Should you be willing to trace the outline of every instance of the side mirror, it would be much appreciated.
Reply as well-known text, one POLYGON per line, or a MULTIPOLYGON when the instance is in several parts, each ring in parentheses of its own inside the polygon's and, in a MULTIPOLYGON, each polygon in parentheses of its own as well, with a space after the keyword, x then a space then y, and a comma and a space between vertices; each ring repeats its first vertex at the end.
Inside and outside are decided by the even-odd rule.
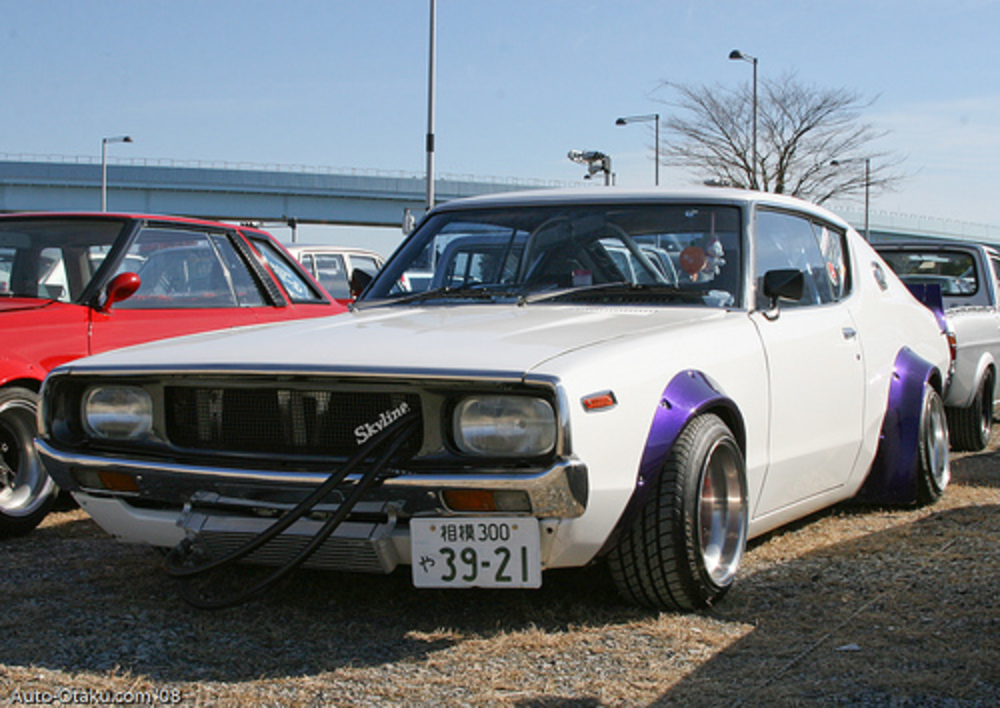
POLYGON ((374 278, 374 276, 363 269, 355 268, 352 273, 350 280, 350 290, 352 298, 356 298, 364 291, 374 278))
POLYGON ((108 284, 105 290, 105 296, 104 301, 97 309, 101 312, 108 312, 114 304, 125 300, 132 296, 141 286, 141 279, 137 274, 130 272, 124 272, 114 277, 108 284))
POLYGON ((763 293, 768 298, 770 313, 775 313, 780 299, 796 301, 801 300, 805 287, 804 273, 795 269, 778 269, 766 272, 763 281, 763 293))

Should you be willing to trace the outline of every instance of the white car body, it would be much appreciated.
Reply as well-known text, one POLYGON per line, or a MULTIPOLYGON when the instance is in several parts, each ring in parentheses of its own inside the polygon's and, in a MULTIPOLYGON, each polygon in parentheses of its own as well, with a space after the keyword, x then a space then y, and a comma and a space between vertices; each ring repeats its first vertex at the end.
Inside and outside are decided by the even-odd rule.
MULTIPOLYGON (((947 481, 947 451, 940 452, 941 421, 920 411, 944 388, 950 363, 948 345, 933 314, 916 300, 857 233, 835 215, 798 200, 742 191, 714 190, 684 194, 588 190, 542 192, 464 200, 439 207, 410 238, 455 214, 553 207, 622 209, 668 205, 738 209, 743 248, 732 268, 742 268, 735 305, 720 306, 717 290, 704 300, 714 306, 674 305, 657 301, 577 302, 575 296, 480 302, 442 293, 443 303, 426 293, 410 304, 394 304, 392 297, 361 302, 351 313, 329 319, 185 338, 81 360, 54 373, 47 382, 39 448, 51 473, 106 530, 124 540, 170 547, 199 535, 190 522, 190 506, 225 498, 258 498, 277 477, 305 489, 315 488, 326 475, 253 459, 179 450, 133 452, 116 444, 87 446, 59 431, 78 424, 61 419, 78 386, 152 382, 154 387, 176 376, 208 378, 215 385, 248 377, 299 377, 367 390, 404 383, 420 393, 423 465, 405 474, 389 474, 379 484, 379 500, 401 500, 382 540, 400 564, 414 564, 406 515, 466 519, 492 518, 498 511, 457 510, 442 501, 442 489, 526 489, 531 506, 506 515, 538 519, 541 569, 584 566, 607 554, 660 474, 663 459, 675 459, 671 446, 695 419, 710 411, 724 422, 742 451, 736 501, 723 503, 719 521, 738 513, 732 571, 706 581, 706 590, 673 600, 630 595, 631 600, 655 606, 686 607, 708 604, 727 589, 746 540, 870 489, 872 498, 916 502, 919 475, 931 474, 939 495, 947 481), (760 307, 754 299, 757 219, 761 210, 800 217, 842 236, 844 296, 821 305, 760 307), (464 391, 505 391, 547 399, 556 413, 557 441, 541 462, 473 459, 452 449, 447 412, 464 404, 464 391), (163 496, 162 486, 197 479, 202 488, 187 497, 163 496), (134 486, 101 483, 103 471, 135 479, 134 486), (418 492, 436 501, 418 506, 407 495, 418 492), (436 470, 435 456, 464 461, 436 470), (887 428, 892 449, 879 450, 887 428), (603 401, 589 411, 582 402, 603 401)), ((246 535, 268 526, 265 520, 230 514, 213 520, 246 535)), ((370 417, 358 440, 389 426, 405 405, 387 417, 370 417)), ((393 266, 406 256, 405 244, 384 268, 385 278, 399 282, 393 266)), ((703 523, 716 518, 702 505, 703 523)))

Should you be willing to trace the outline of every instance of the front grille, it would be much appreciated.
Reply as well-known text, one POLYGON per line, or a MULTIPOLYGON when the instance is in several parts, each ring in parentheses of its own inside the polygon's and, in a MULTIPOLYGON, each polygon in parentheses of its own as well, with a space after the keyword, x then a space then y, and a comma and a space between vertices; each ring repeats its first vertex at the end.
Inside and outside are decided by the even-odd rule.
MULTIPOLYGON (((379 391, 336 391, 313 389, 250 387, 205 387, 171 386, 165 389, 167 435, 174 445, 190 449, 237 453, 259 453, 310 456, 350 456, 368 438, 405 413, 421 414, 420 399, 417 394, 379 391)), ((421 435, 412 436, 403 452, 414 454, 419 448, 421 435)))

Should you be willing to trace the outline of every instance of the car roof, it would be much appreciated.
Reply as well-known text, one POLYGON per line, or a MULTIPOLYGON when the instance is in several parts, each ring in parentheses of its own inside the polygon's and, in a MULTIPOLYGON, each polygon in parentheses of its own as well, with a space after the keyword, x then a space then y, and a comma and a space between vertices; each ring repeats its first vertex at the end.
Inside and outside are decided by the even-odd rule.
POLYGON ((474 208, 492 208, 567 204, 686 203, 698 203, 740 206, 758 205, 809 213, 835 224, 846 230, 854 230, 845 220, 825 208, 799 198, 786 195, 724 187, 707 187, 682 190, 650 189, 629 189, 614 187, 586 187, 565 189, 542 189, 499 193, 452 200, 436 206, 430 214, 474 208))
POLYGON ((282 244, 290 253, 295 254, 306 252, 335 253, 345 253, 353 255, 360 255, 371 256, 381 260, 382 256, 376 252, 366 249, 355 247, 340 246, 325 244, 282 244))
POLYGON ((944 250, 953 249, 982 249, 994 256, 1000 256, 1000 251, 997 247, 976 242, 944 239, 927 239, 924 240, 886 241, 873 244, 876 250, 944 250))
POLYGON ((112 221, 131 220, 154 221, 239 230, 264 235, 273 238, 271 234, 257 227, 245 225, 240 225, 177 215, 119 212, 54 211, 50 212, 15 212, 0 214, 0 221, 13 220, 79 219, 84 220, 108 220, 112 221))

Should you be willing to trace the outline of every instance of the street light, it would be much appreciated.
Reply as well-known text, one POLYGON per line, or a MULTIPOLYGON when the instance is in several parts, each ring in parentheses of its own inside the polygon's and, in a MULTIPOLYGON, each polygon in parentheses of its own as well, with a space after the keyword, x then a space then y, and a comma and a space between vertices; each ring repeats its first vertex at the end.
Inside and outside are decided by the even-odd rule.
POLYGON ((660 134, 659 130, 660 116, 657 112, 656 114, 637 116, 619 117, 616 121, 616 125, 623 126, 630 123, 654 121, 655 125, 655 185, 659 186, 660 148, 660 134))
POLYGON ((127 136, 108 137, 102 138, 102 155, 101 153, 102 167, 101 200, 101 212, 107 211, 107 147, 108 143, 130 143, 134 141, 131 137, 127 136))
POLYGON ((589 170, 583 179, 591 179, 593 175, 599 172, 604 172, 605 178, 605 186, 610 186, 611 182, 612 169, 611 164, 611 156, 599 151, 590 151, 570 150, 567 155, 570 160, 579 164, 586 164, 589 170))
POLYGON ((865 197, 864 228, 864 236, 866 241, 870 241, 869 221, 870 205, 870 187, 871 183, 870 172, 870 168, 871 158, 849 158, 840 160, 835 159, 830 162, 831 166, 837 167, 844 164, 863 161, 865 165, 864 191, 865 197))
POLYGON ((437 25, 436 0, 430 0, 430 24, 428 72, 428 112, 426 142, 426 200, 425 211, 429 211, 434 207, 435 199, 434 168, 435 146, 435 94, 436 72, 436 47, 437 25))
POLYGON ((753 133, 752 142, 752 153, 753 157, 752 168, 752 188, 758 188, 757 177, 757 164, 758 160, 757 145, 758 103, 758 82, 757 75, 758 59, 737 49, 730 51, 729 60, 742 60, 752 63, 753 69, 753 122, 752 129, 753 133))

